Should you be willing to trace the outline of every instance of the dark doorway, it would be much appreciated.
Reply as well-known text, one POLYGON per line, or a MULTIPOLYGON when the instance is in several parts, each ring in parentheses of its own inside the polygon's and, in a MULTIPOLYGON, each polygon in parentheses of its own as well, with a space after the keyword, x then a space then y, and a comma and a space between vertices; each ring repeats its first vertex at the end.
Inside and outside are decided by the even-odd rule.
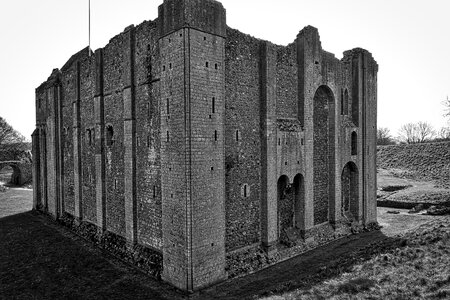
POLYGON ((286 175, 282 175, 278 180, 277 186, 278 204, 277 202, 278 210, 278 230, 279 236, 287 229, 293 227, 294 217, 294 194, 292 189, 289 183, 289 179, 286 175))
POLYGON ((352 162, 348 162, 344 167, 342 172, 341 179, 341 189, 342 197, 341 210, 342 216, 350 220, 358 220, 359 203, 358 198, 359 198, 358 175, 358 170, 356 165, 352 162))
POLYGON ((299 174, 297 174, 294 178, 294 184, 293 182, 294 188, 294 224, 295 228, 302 230, 306 229, 305 228, 305 195, 304 180, 303 175, 299 174))

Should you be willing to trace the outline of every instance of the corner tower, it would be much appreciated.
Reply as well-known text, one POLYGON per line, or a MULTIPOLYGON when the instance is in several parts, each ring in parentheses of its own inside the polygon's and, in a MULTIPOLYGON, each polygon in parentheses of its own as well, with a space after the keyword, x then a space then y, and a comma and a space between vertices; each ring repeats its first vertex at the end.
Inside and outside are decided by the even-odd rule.
POLYGON ((184 290, 192 291, 225 279, 225 176, 224 165, 225 42, 226 28, 225 11, 220 3, 212 0, 166 0, 159 8, 158 24, 160 37, 159 42, 161 85, 161 175, 162 197, 163 279, 184 290))

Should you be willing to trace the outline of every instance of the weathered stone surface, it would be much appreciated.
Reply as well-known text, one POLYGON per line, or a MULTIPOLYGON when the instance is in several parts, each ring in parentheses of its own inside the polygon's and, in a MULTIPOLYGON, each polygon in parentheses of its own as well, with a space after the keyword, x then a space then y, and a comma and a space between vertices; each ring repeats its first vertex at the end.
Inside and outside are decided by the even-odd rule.
POLYGON ((377 65, 369 52, 360 48, 346 51, 342 60, 323 50, 317 28, 306 26, 291 44, 282 47, 255 38, 226 26, 225 10, 219 2, 211 0, 165 0, 159 9, 158 19, 127 28, 94 53, 87 48, 72 56, 60 70, 54 69, 49 79, 36 89, 36 129, 33 139, 35 206, 59 219, 70 218, 66 224, 110 251, 124 257, 183 290, 192 291, 225 279, 259 269, 347 234, 357 232, 376 221, 376 183, 375 162, 377 65))

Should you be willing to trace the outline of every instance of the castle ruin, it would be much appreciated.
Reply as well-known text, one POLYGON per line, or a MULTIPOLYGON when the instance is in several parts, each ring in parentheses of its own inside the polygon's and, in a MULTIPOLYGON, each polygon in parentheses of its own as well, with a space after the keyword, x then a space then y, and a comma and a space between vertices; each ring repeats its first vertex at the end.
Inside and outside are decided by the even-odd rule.
POLYGON ((55 69, 47 80, 36 89, 36 129, 33 134, 33 160, 34 208, 48 213, 56 219, 71 219, 75 225, 93 228, 98 237, 113 236, 115 241, 123 241, 126 249, 148 254, 151 267, 160 271, 162 279, 183 290, 193 291, 237 275, 253 271, 313 248, 376 222, 376 152, 377 64, 368 51, 358 48, 346 51, 341 60, 322 49, 317 29, 310 26, 303 28, 291 44, 281 46, 249 36, 227 26, 225 10, 219 2, 212 0, 166 0, 159 6, 158 19, 127 28, 104 47, 93 52, 88 47, 73 55, 61 69, 55 69))

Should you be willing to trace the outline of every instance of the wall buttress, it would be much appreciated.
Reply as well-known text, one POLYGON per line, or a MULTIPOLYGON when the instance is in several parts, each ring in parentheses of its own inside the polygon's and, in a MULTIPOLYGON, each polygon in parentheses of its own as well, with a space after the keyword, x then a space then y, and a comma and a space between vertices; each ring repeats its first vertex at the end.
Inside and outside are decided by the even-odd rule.
POLYGON ((262 239, 262 244, 269 252, 272 247, 276 245, 278 237, 277 196, 277 131, 276 108, 276 65, 277 53, 274 45, 265 42, 262 44, 261 63, 261 85, 262 89, 261 98, 261 126, 262 130, 261 135, 261 199, 262 210, 261 217, 262 239))
POLYGON ((74 172, 74 190, 75 212, 74 214, 77 221, 81 221, 82 217, 82 195, 81 178, 82 174, 81 163, 81 143, 80 120, 80 89, 81 85, 80 80, 80 62, 77 62, 75 66, 76 66, 76 97, 72 104, 73 106, 73 138, 74 172))
POLYGON ((127 242, 131 245, 137 241, 137 218, 136 195, 136 149, 135 98, 134 75, 134 40, 135 30, 132 26, 125 34, 124 40, 126 41, 125 52, 123 81, 124 91, 123 89, 124 129, 124 145, 125 149, 124 156, 124 171, 125 185, 124 189, 125 201, 125 220, 126 236, 127 242))
POLYGON ((106 228, 106 206, 105 199, 106 201, 105 178, 105 145, 104 132, 105 128, 104 119, 104 107, 103 84, 103 50, 99 49, 95 53, 96 70, 94 102, 95 130, 96 134, 95 139, 95 160, 96 182, 96 208, 97 224, 99 231, 103 232, 106 228))

